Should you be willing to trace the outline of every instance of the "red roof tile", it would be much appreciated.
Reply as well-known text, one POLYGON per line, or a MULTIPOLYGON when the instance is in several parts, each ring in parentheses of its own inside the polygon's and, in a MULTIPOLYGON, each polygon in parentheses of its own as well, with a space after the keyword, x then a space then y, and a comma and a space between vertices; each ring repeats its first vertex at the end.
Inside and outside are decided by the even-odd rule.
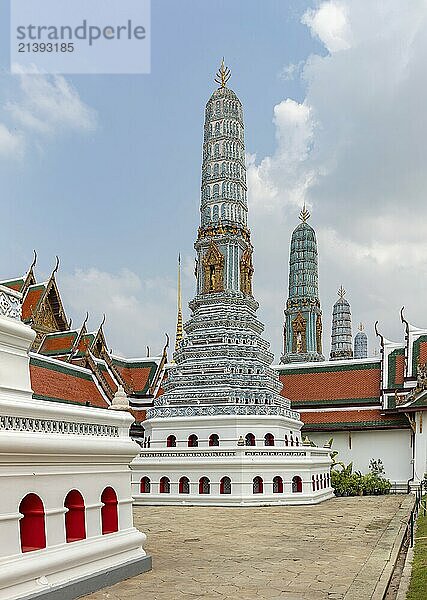
POLYGON ((31 385, 35 396, 42 399, 47 399, 80 404, 85 405, 88 401, 91 406, 106 408, 108 405, 92 377, 91 373, 77 369, 73 369, 70 365, 66 365, 61 361, 49 362, 39 358, 31 357, 30 366, 31 385))
POLYGON ((25 296, 22 307, 22 320, 26 321, 30 319, 39 302, 41 297, 45 290, 45 284, 38 284, 33 286, 30 286, 25 296))

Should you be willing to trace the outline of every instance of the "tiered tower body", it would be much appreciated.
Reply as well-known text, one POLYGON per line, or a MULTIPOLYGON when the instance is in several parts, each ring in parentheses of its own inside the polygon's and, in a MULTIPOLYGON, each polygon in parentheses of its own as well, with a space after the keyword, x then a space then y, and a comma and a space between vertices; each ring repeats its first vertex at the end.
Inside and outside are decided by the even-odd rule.
POLYGON ((328 475, 330 461, 329 450, 302 445, 300 414, 291 410, 290 401, 280 395, 281 385, 277 372, 270 367, 274 356, 269 352, 269 344, 261 336, 264 326, 256 317, 258 305, 252 294, 252 249, 247 221, 247 195, 242 105, 234 92, 225 86, 230 72, 222 65, 218 77, 219 88, 212 94, 206 106, 204 132, 201 192, 200 223, 196 243, 196 296, 190 303, 191 317, 184 325, 185 336, 178 344, 164 386, 164 392, 147 412, 144 448, 133 466, 141 483, 135 482, 134 497, 142 503, 187 503, 212 504, 247 503, 252 504, 286 502, 305 503, 318 502, 332 495, 328 475), (267 447, 263 453, 246 447, 258 445, 281 446, 281 450, 267 447), (301 447, 284 451, 286 445, 301 447))
POLYGON ((364 330, 364 327, 362 323, 360 323, 358 332, 355 337, 354 342, 354 358, 359 359, 363 359, 367 358, 368 354, 368 343, 367 336, 364 330))
POLYGON ((320 306, 318 287, 318 256, 316 236, 314 229, 307 222, 310 213, 304 207, 300 215, 301 223, 297 226, 292 235, 290 249, 289 284, 289 295, 286 305, 285 314, 283 363, 319 361, 325 360, 322 354, 322 314, 320 306))
POLYGON ((339 360, 348 359, 353 358, 352 339, 351 311, 349 302, 345 298, 345 291, 342 286, 338 292, 339 297, 333 306, 332 325, 331 347, 330 360, 339 360))

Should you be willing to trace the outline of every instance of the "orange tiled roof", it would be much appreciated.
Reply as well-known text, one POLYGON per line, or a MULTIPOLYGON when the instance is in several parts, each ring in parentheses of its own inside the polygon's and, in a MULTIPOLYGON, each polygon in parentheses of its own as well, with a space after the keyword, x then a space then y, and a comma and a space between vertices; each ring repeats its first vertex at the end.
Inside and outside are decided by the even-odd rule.
POLYGON ((30 319, 40 300, 45 291, 46 287, 45 284, 36 284, 29 287, 24 299, 22 307, 22 320, 27 321, 30 319))
POLYGON ((301 412, 301 419, 304 423, 304 429, 313 431, 320 430, 348 429, 351 428, 355 429, 374 428, 409 427, 409 425, 406 419, 403 415, 391 414, 385 414, 379 409, 369 409, 365 410, 349 409, 351 410, 333 411, 325 411, 301 412))
POLYGON ((113 364, 122 378, 130 388, 134 394, 147 394, 158 367, 157 363, 153 361, 126 361, 113 357, 113 364))
POLYGON ((345 404, 358 404, 357 400, 365 400, 371 403, 378 401, 380 396, 380 363, 365 364, 358 368, 357 364, 352 363, 350 368, 344 368, 329 366, 323 366, 307 368, 298 368, 284 369, 280 371, 280 379, 283 384, 282 395, 290 399, 293 405, 303 405, 308 402, 326 405, 330 402, 337 404, 341 401, 345 404))
POLYGON ((35 398, 73 403, 85 405, 88 401, 91 406, 106 408, 108 404, 96 384, 91 373, 85 370, 77 369, 68 364, 65 364, 61 361, 50 361, 32 356, 30 362, 30 369, 31 383, 35 398))
POLYGON ((46 336, 40 349, 39 348, 39 353, 47 355, 66 354, 70 352, 77 337, 78 333, 77 331, 67 331, 67 332, 56 334, 50 334, 46 336))

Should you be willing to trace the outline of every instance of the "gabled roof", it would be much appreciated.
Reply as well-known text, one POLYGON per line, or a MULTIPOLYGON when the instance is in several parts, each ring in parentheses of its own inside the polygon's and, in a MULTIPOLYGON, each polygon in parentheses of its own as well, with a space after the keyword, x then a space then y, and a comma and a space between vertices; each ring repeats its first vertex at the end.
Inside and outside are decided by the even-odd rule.
POLYGON ((405 415, 385 413, 377 407, 376 409, 355 409, 331 411, 324 410, 324 411, 301 412, 300 418, 304 423, 303 431, 323 431, 381 429, 406 428, 411 427, 405 415))
POLYGON ((93 406, 102 408, 106 408, 110 405, 105 395, 95 380, 93 374, 87 369, 34 353, 30 353, 30 375, 34 398, 38 399, 93 406))
POLYGON ((150 388, 154 382, 155 375, 157 374, 161 361, 161 357, 151 357, 143 359, 123 359, 112 355, 112 363, 133 394, 138 395, 144 395, 148 393, 150 388))
POLYGON ((380 359, 354 359, 339 361, 330 361, 292 365, 281 365, 274 367, 278 372, 283 386, 281 395, 291 400, 293 408, 300 409, 311 407, 339 406, 376 405, 380 404, 380 389, 381 367, 380 359))
POLYGON ((38 351, 41 354, 49 356, 54 356, 67 355, 71 352, 79 334, 78 330, 70 330, 70 331, 48 334, 45 337, 38 351))
POLYGON ((40 304, 41 300, 44 296, 47 286, 47 282, 31 285, 28 289, 23 300, 22 309, 22 320, 26 322, 30 321, 37 309, 40 304))
POLYGON ((0 285, 2 285, 11 289, 15 291, 21 292, 24 285, 24 278, 18 278, 16 279, 0 281, 0 285))

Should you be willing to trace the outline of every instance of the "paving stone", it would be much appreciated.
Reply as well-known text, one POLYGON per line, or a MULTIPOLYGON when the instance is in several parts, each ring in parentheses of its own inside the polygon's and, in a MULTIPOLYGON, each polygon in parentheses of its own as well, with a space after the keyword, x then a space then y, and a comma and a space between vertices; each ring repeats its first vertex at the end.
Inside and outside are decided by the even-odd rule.
POLYGON ((149 600, 254 600, 342 600, 355 583, 363 589, 364 599, 370 597, 369 585, 372 592, 389 556, 397 534, 397 524, 403 519, 402 504, 408 496, 382 496, 384 497, 342 498, 334 499, 313 507, 287 507, 233 508, 203 507, 139 507, 135 509, 135 525, 148 535, 147 550, 153 557, 153 570, 86 597, 86 600, 126 600, 143 598, 149 600))

